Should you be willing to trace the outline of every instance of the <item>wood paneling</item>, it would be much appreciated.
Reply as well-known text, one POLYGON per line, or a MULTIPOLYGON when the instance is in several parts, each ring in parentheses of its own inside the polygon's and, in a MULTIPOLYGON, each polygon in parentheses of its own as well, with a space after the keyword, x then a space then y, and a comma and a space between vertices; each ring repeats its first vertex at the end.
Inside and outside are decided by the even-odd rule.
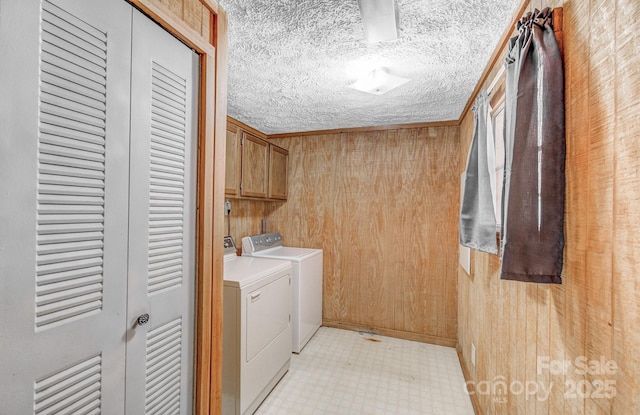
POLYGON ((618 393, 612 407, 614 413, 640 413, 640 285, 638 274, 640 267, 640 221, 638 213, 640 198, 640 188, 638 181, 640 166, 640 72, 640 5, 634 0, 624 1, 618 0, 616 4, 615 23, 616 36, 614 49, 615 67, 614 99, 615 113, 615 163, 613 187, 615 204, 613 210, 613 278, 612 285, 615 289, 613 297, 613 354, 618 364, 618 371, 615 377, 618 393))
POLYGON ((208 14, 203 17, 203 9, 202 5, 199 0, 183 0, 183 20, 194 30, 200 33, 204 37, 206 37, 205 33, 202 32, 202 17, 209 18, 208 14))
POLYGON ((431 127, 425 128, 331 134, 271 140, 289 151, 289 194, 287 204, 267 204, 268 229, 281 231, 286 245, 322 248, 324 252, 323 318, 326 324, 377 331, 396 336, 452 345, 456 337, 457 212, 459 195, 458 146, 458 127, 431 127))
MULTIPOLYGON (((472 274, 471 278, 460 268, 458 272, 458 345, 469 380, 495 385, 502 380, 508 384, 534 382, 552 392, 547 396, 542 393, 527 397, 525 392, 500 394, 500 389, 482 393, 476 390, 479 412, 485 414, 640 414, 640 286, 637 275, 640 259, 640 221, 636 210, 640 200, 639 172, 640 168, 640 34, 640 4, 634 0, 593 0, 575 1, 553 0, 548 3, 533 0, 526 5, 527 12, 547 6, 564 8, 563 35, 565 63, 565 93, 567 134, 565 244, 563 285, 536 285, 499 280, 499 263, 494 256, 472 252, 472 274), (617 366, 615 373, 583 373, 575 364, 580 359, 614 361, 617 366), (570 361, 571 365, 564 370, 553 371, 539 365, 539 358, 555 362, 570 361), (616 394, 610 399, 599 396, 603 382, 611 381, 616 394), (476 366, 471 364, 471 342, 477 347, 476 366)), ((460 170, 464 167, 473 130, 473 113, 468 110, 461 122, 460 170)), ((496 54, 502 56, 489 72, 496 73, 504 55, 503 50, 496 54)))
POLYGON ((227 220, 229 220, 230 233, 239 249, 241 246, 241 241, 243 237, 261 233, 262 219, 266 219, 266 203, 262 201, 258 201, 243 199, 230 199, 231 205, 231 213, 227 220))
POLYGON ((358 133, 380 131, 425 128, 432 127, 455 126, 459 125, 459 120, 450 120, 448 121, 427 122, 419 123, 374 126, 364 127, 342 128, 327 130, 318 130, 299 132, 294 132, 274 134, 267 136, 272 139, 316 135, 328 135, 346 133, 358 133))
POLYGON ((214 21, 215 17, 218 12, 218 5, 213 1, 209 0, 205 1, 197 0, 136 0, 137 2, 155 6, 163 10, 163 12, 173 16, 179 21, 183 23, 208 43, 216 44, 215 39, 211 39, 211 28, 216 26, 214 21))

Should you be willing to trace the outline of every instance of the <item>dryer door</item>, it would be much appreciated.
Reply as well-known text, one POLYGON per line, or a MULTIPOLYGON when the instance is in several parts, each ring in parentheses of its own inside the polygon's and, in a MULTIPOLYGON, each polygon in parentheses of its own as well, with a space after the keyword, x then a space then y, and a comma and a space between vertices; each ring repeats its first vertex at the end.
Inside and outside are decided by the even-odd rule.
POLYGON ((245 299, 247 320, 246 325, 246 362, 250 362, 257 355, 274 339, 290 325, 290 276, 288 272, 280 278, 251 291, 247 294, 245 299))

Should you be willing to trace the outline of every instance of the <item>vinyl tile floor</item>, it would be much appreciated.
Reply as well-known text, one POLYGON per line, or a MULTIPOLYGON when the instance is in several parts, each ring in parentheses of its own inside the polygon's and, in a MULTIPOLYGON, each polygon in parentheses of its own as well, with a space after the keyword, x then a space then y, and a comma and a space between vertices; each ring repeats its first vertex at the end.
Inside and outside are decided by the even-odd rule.
POLYGON ((455 349, 451 348, 340 329, 321 327, 299 355, 293 354, 289 370, 255 413, 260 415, 290 414, 294 415, 371 414, 474 415, 470 398, 465 391, 465 382, 455 349))

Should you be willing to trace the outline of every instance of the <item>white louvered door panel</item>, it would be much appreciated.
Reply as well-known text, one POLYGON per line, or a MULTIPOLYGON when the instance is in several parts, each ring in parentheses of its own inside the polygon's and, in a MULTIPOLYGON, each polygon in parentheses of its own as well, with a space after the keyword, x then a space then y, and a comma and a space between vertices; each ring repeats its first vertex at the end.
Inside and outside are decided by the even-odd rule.
POLYGON ((147 324, 132 330, 127 347, 127 412, 131 414, 188 414, 192 413, 193 374, 195 271, 195 225, 197 108, 198 56, 183 44, 138 13, 133 14, 132 76, 131 174, 130 195, 130 241, 128 320, 131 327, 139 315, 147 313, 151 316, 147 324))
POLYGON ((123 1, 92 2, 89 8, 84 0, 2 1, 0 6, 0 372, 0 414, 124 413, 122 367, 125 357, 124 329, 126 325, 127 234, 128 194, 122 191, 128 184, 131 7, 123 1))

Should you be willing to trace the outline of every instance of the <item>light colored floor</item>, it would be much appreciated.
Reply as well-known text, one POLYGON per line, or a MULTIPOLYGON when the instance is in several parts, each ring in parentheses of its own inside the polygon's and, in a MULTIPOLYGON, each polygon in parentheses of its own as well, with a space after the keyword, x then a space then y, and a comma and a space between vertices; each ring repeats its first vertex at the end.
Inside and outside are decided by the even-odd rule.
POLYGON ((393 414, 474 415, 470 397, 465 392, 465 382, 455 349, 422 343, 344 330, 322 327, 298 355, 293 354, 290 369, 255 414, 261 415, 290 414, 316 414, 320 415, 341 414, 393 414))

